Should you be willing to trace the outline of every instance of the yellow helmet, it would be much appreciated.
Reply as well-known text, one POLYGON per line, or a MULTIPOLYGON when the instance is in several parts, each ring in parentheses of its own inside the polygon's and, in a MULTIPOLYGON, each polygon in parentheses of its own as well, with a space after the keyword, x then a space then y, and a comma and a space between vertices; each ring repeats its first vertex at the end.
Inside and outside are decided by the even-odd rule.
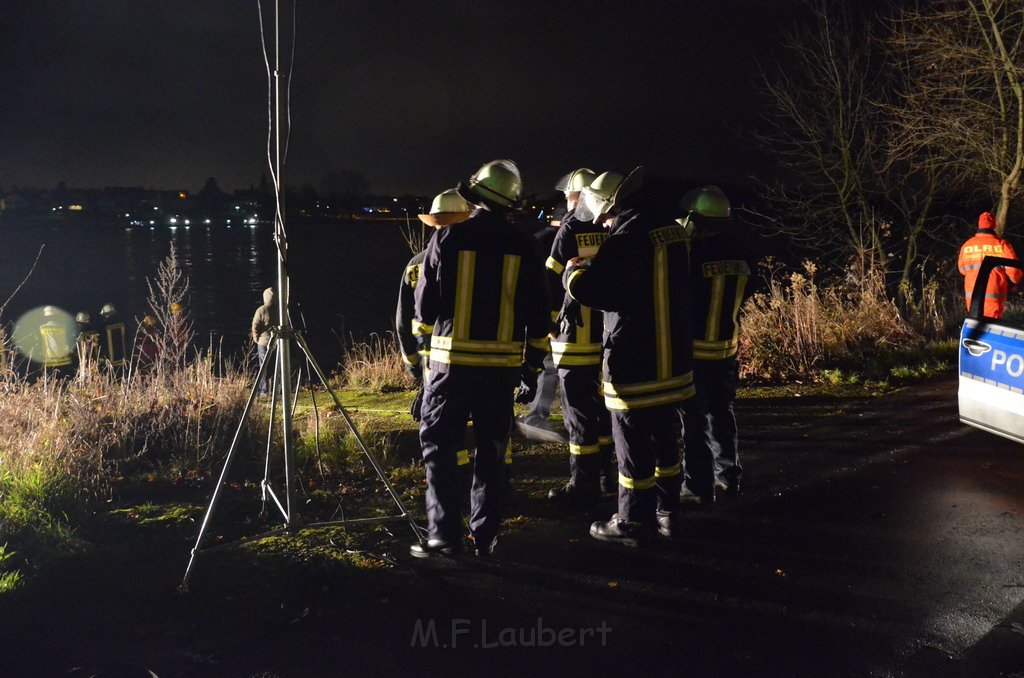
POLYGON ((465 183, 461 183, 457 189, 460 195, 472 204, 482 204, 506 208, 514 208, 522 196, 522 181, 518 167, 510 160, 503 160, 492 161, 484 165, 465 183))
POLYGON ((170 304, 170 312, 173 314, 180 314, 183 310, 183 305, 177 302, 173 302, 175 303, 170 304))
POLYGON ((616 172, 606 172, 596 177, 590 185, 582 189, 582 200, 595 223, 599 218, 610 213, 617 206, 621 206, 622 200, 639 189, 643 181, 643 167, 637 167, 625 176, 616 172))
POLYGON ((596 173, 588 168, 578 168, 561 177, 555 185, 555 189, 564 193, 573 193, 582 191, 582 189, 590 185, 596 177, 596 173))
POLYGON ((472 206, 460 195, 456 189, 448 189, 435 196, 428 214, 422 214, 418 215, 421 221, 430 226, 443 226, 458 222, 466 219, 472 211, 472 206))
POLYGON ((156 324, 156 318, 151 315, 145 315, 142 322, 144 326, 149 327, 154 327, 156 324))

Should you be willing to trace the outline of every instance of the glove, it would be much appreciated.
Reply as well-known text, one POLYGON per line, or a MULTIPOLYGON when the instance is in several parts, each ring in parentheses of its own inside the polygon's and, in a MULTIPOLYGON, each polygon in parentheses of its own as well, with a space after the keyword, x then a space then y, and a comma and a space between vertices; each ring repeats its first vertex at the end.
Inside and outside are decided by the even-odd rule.
POLYGON ((422 366, 419 362, 415 365, 411 365, 407 363, 403 363, 406 371, 418 384, 422 382, 422 366))
POLYGON ((560 312, 556 321, 562 334, 569 334, 579 327, 583 326, 583 321, 580 304, 567 294, 560 312))
POLYGON ((420 422, 422 417, 421 413, 424 395, 424 390, 421 386, 418 390, 412 402, 410 413, 415 422, 420 422))
POLYGON ((521 384, 516 388, 514 399, 516 403, 525 404, 529 404, 534 400, 537 390, 538 373, 528 366, 524 364, 521 374, 521 384))

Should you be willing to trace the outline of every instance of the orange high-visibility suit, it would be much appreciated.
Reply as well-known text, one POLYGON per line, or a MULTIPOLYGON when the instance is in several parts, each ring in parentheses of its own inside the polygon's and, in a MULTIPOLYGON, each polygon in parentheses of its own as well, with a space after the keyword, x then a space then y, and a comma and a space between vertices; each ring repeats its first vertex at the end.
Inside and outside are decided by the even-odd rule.
MULTIPOLYGON (((977 233, 962 245, 958 258, 959 273, 964 276, 966 307, 970 310, 972 295, 982 261, 987 256, 1017 259, 1016 253, 1008 241, 998 236, 995 231, 995 219, 991 213, 985 212, 979 216, 977 233)), ((1002 317, 1008 293, 1024 279, 1024 271, 1016 268, 998 267, 992 270, 985 292, 983 316, 997 319, 1002 317)))

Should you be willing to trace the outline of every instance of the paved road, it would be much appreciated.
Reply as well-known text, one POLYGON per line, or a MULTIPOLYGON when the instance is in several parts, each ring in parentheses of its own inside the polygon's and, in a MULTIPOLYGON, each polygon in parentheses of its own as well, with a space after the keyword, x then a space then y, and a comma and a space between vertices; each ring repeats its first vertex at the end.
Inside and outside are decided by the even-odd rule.
MULTIPOLYGON (((437 567, 422 575, 454 600, 465 594, 490 598, 511 611, 480 614, 476 605, 464 615, 475 634, 484 620, 517 628, 540 616, 549 627, 610 625, 607 651, 560 650, 558 662, 590 664, 589 652, 606 658, 596 666, 648 668, 660 676, 691 668, 699 674, 985 674, 1024 668, 1024 447, 958 424, 955 406, 955 380, 940 380, 881 399, 750 401, 739 407, 748 475, 743 494, 691 519, 688 537, 680 544, 640 553, 591 542, 581 526, 545 511, 545 520, 506 539, 504 563, 482 568, 437 567)), ((549 661, 541 648, 507 652, 511 663, 549 661)), ((485 666, 487 650, 458 652, 485 666)))
MULTIPOLYGON (((642 551, 595 542, 585 533, 589 520, 609 515, 611 504, 592 514, 563 515, 533 497, 559 480, 564 460, 549 447, 517 459, 518 496, 510 514, 519 516, 501 542, 501 557, 488 562, 467 558, 412 561, 400 540, 389 547, 398 567, 385 573, 333 576, 318 569, 281 572, 282 588, 246 580, 247 570, 235 564, 233 585, 198 574, 192 599, 182 602, 172 592, 183 558, 166 559, 150 574, 155 584, 124 603, 116 616, 100 616, 106 627, 53 650, 22 655, 63 673, 76 666, 105 675, 133 675, 143 666, 161 675, 538 675, 992 675, 1024 671, 1024 447, 958 424, 955 407, 955 379, 946 377, 883 398, 762 400, 742 402, 739 408, 746 475, 743 495, 720 501, 713 510, 689 515, 686 538, 642 551), (521 646, 536 640, 556 646, 521 646)), ((63 624, 87 624, 94 601, 87 600, 63 624)), ((42 637, 59 632, 39 624, 39 647, 54 645, 42 637)))

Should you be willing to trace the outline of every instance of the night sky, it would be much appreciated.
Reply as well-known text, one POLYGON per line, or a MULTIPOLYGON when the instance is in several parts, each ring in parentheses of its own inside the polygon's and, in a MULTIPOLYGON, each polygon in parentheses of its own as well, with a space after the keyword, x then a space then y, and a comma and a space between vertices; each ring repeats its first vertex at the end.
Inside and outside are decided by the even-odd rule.
MULTIPOLYGON (((329 170, 357 170, 367 178, 372 192, 433 194, 466 176, 487 160, 508 156, 521 166, 527 192, 546 192, 561 174, 578 165, 625 171, 637 164, 678 178, 731 184, 751 174, 770 170, 772 160, 757 152, 741 133, 757 120, 760 103, 752 83, 758 64, 778 56, 781 38, 805 12, 799 0, 694 0, 671 2, 480 0, 476 2, 366 0, 341 2, 299 1, 292 101, 293 140, 284 177, 289 184, 313 183, 329 170)), ((260 47, 256 1, 97 1, 10 0, 0 3, 0 186, 109 186, 199 189, 205 177, 214 175, 225 190, 257 184, 265 166, 266 80, 260 47)), ((289 39, 292 2, 281 2, 287 33, 289 39)), ((273 5, 264 0, 264 16, 270 20, 273 5)))

